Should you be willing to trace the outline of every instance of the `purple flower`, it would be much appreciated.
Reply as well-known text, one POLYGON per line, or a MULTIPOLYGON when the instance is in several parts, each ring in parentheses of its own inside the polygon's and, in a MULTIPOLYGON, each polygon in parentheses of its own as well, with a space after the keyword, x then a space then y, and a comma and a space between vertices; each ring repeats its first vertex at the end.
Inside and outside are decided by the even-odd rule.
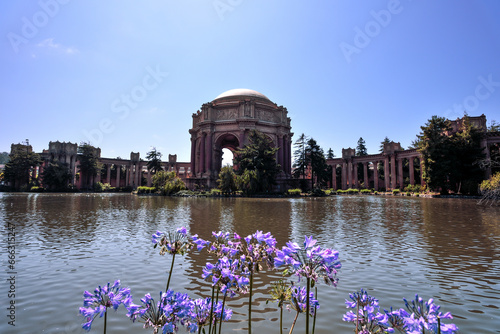
POLYGON ((102 287, 100 286, 94 290, 94 294, 87 291, 83 292, 84 300, 83 307, 80 307, 79 311, 86 319, 88 321, 82 324, 82 328, 90 331, 92 322, 97 316, 102 317, 106 312, 109 307, 113 307, 114 311, 118 308, 120 304, 128 305, 131 301, 130 288, 120 288, 120 281, 116 280, 112 286, 109 282, 102 287))
POLYGON ((293 242, 289 242, 281 250, 277 250, 275 254, 274 263, 276 268, 286 265, 289 265, 289 270, 299 278, 303 277, 311 279, 316 282, 322 276, 326 284, 336 286, 338 281, 336 277, 337 271, 341 268, 341 264, 338 258, 339 252, 332 249, 323 249, 315 244, 318 242, 312 238, 306 236, 302 247, 293 242))
POLYGON ((166 253, 174 255, 175 254, 184 254, 191 249, 193 245, 190 241, 185 227, 182 227, 177 229, 175 233, 171 232, 162 232, 158 231, 152 235, 152 242, 155 248, 159 246, 160 248, 160 255, 164 255, 166 253))
POLYGON ((219 259, 216 264, 207 263, 203 271, 202 278, 212 280, 212 286, 218 286, 223 293, 230 292, 231 296, 237 292, 246 293, 249 282, 249 279, 243 275, 236 274, 240 266, 238 259, 231 259, 225 256, 219 259))
MULTIPOLYGON (((293 286, 291 288, 291 302, 290 307, 299 313, 303 313, 306 312, 307 306, 307 291, 305 287, 293 286)), ((316 309, 319 309, 319 303, 314 297, 314 293, 310 291, 309 296, 309 307, 310 309, 308 315, 314 315, 316 309)))

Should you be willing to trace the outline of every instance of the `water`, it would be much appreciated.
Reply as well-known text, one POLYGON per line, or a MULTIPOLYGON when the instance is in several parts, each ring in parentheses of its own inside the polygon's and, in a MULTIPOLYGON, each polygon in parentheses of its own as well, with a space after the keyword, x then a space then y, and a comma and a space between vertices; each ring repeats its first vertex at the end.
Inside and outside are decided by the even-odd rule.
MULTIPOLYGON (((343 196, 311 199, 189 198, 141 197, 125 194, 0 194, 0 219, 2 246, 0 253, 3 271, 0 287, 1 312, 0 333, 85 333, 80 327, 83 319, 78 313, 84 291, 118 279, 131 289, 136 303, 148 292, 155 296, 165 288, 171 257, 159 255, 151 243, 151 235, 157 230, 167 230, 186 225, 190 233, 209 240, 213 230, 234 231, 244 236, 259 230, 272 232, 281 247, 288 240, 302 242, 305 235, 314 235, 320 245, 339 250, 342 264, 338 289, 318 284, 320 305, 315 333, 353 333, 353 326, 340 320, 346 311, 344 301, 350 292, 364 288, 379 299, 382 308, 404 306, 402 298, 412 299, 416 292, 425 299, 432 297, 446 311, 451 311, 462 333, 500 333, 500 208, 478 206, 474 200, 437 199, 367 196, 343 196), (8 223, 15 230, 15 298, 9 297, 11 271, 8 266, 8 223), (8 309, 10 300, 15 300, 15 327, 9 326, 8 309)), ((201 280, 201 269, 210 258, 203 252, 176 258, 176 268, 170 285, 174 290, 188 293, 192 297, 209 296, 210 286, 201 280)), ((279 278, 277 272, 267 272, 256 277, 252 324, 255 333, 279 333, 279 315, 275 303, 266 304, 268 283, 279 278)), ((248 301, 247 296, 230 300, 227 305, 234 310, 233 320, 223 326, 223 333, 242 332, 247 328, 246 315, 248 301)), ((152 333, 125 317, 125 311, 122 306, 117 312, 110 312, 108 318, 108 333, 152 333)), ((90 332, 101 333, 103 328, 103 319, 96 319, 90 332)), ((294 333, 304 333, 304 316, 298 320, 294 333)), ((284 323, 288 329, 295 314, 286 312, 284 323)))

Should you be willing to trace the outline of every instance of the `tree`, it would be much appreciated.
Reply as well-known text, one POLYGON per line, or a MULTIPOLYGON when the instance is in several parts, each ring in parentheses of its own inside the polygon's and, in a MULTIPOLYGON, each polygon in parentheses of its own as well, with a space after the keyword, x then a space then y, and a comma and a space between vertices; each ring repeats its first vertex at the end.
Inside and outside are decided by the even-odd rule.
POLYGON ((301 176, 305 179, 306 172, 309 162, 305 152, 307 144, 308 136, 307 138, 303 132, 300 137, 296 141, 294 144, 295 149, 294 152, 294 159, 292 175, 295 178, 300 178, 301 176))
POLYGON ((422 156, 424 166, 422 176, 425 180, 429 189, 436 191, 439 190, 443 193, 447 193, 449 188, 449 181, 451 169, 454 165, 450 158, 453 151, 451 139, 447 134, 451 129, 451 122, 443 117, 433 116, 424 126, 421 126, 421 133, 417 135, 418 141, 418 149, 422 156))
POLYGON ((356 152, 356 156, 364 156, 368 155, 367 150, 364 139, 361 137, 360 137, 357 143, 356 152))
POLYGON ((1 152, 0 155, 0 164, 6 164, 9 160, 9 153, 7 152, 1 152))
POLYGON ((335 156, 333 151, 332 148, 330 148, 327 150, 326 159, 333 159, 335 156))
POLYGON ((382 142, 381 141, 379 152, 382 153, 383 153, 384 149, 384 144, 387 144, 391 142, 391 140, 386 136, 382 142))
POLYGON ((495 121, 496 120, 491 120, 490 125, 487 130, 489 132, 500 132, 500 124, 495 121))
POLYGON ((98 150, 94 147, 87 143, 82 142, 78 147, 78 152, 80 155, 78 156, 79 164, 79 169, 85 188, 90 188, 92 179, 98 174, 98 172, 103 168, 99 162, 99 157, 98 150))
POLYGON ((153 187, 160 191, 164 195, 169 195, 177 192, 184 189, 185 191, 186 187, 183 181, 178 177, 174 171, 169 172, 161 170, 155 174, 152 178, 152 183, 153 187))
POLYGON ((233 193, 237 190, 236 179, 236 175, 232 166, 224 166, 226 167, 222 167, 221 172, 220 170, 218 181, 217 179, 219 189, 221 190, 224 195, 232 194, 233 193))
POLYGON ((328 168, 324 154, 323 150, 312 137, 307 141, 307 145, 305 151, 311 166, 311 185, 314 190, 314 183, 315 179, 318 187, 324 186, 329 178, 328 175, 328 168))
POLYGON ((162 162, 161 160, 162 154, 153 147, 152 150, 147 153, 146 158, 147 160, 148 158, 147 168, 148 170, 154 172, 152 173, 156 173, 164 169, 162 167, 162 162))
POLYGON ((272 186, 276 184, 276 178, 280 171, 280 166, 276 161, 275 155, 279 148, 273 148, 271 139, 264 134, 255 130, 251 130, 249 137, 249 144, 236 151, 235 163, 238 165, 237 174, 241 176, 247 171, 255 171, 255 175, 258 185, 256 190, 257 192, 270 191, 272 186))
POLYGON ((29 186, 30 178, 35 167, 41 165, 41 160, 40 156, 31 150, 31 146, 25 145, 13 151, 9 156, 9 162, 5 165, 4 176, 5 181, 10 182, 14 190, 20 190, 22 186, 29 186))
POLYGON ((450 183, 456 193, 477 194, 479 184, 483 178, 484 173, 479 162, 485 159, 485 155, 481 146, 482 132, 472 125, 468 116, 464 116, 460 127, 457 132, 451 135, 452 148, 453 152, 450 158, 455 164, 450 172, 450 183))
POLYGON ((50 162, 44 169, 42 173, 42 183, 44 187, 51 190, 60 191, 67 189, 68 183, 71 179, 72 175, 68 164, 61 162, 58 161, 54 162, 50 162))

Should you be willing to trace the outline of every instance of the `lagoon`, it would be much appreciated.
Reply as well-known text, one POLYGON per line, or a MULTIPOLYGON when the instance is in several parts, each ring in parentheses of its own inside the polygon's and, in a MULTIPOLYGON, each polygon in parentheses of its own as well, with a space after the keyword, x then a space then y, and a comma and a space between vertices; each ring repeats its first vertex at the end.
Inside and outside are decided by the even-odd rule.
MULTIPOLYGON (((82 292, 120 278, 123 286, 130 287, 136 303, 148 292, 155 296, 165 287, 170 261, 169 256, 160 256, 152 246, 151 235, 157 230, 173 230, 184 225, 190 233, 211 240, 211 231, 233 231, 245 236, 258 230, 269 231, 275 236, 280 247, 290 240, 302 243, 305 234, 316 237, 320 245, 338 250, 342 264, 337 289, 318 283, 320 305, 316 333, 353 333, 353 325, 341 321, 346 309, 344 302, 350 292, 364 288, 380 301, 381 308, 404 307, 403 298, 412 299, 417 292, 423 299, 433 298, 443 312, 450 311, 461 333, 500 333, 500 207, 478 206, 475 200, 369 196, 337 196, 322 198, 194 198, 144 197, 127 194, 56 194, 0 193, 0 223, 2 227, 2 247, 0 251, 3 273, 0 290, 2 308, 0 333, 86 333, 80 328, 84 318, 77 313, 83 301, 82 292), (15 227, 15 268, 8 267, 8 225, 15 227), (8 324, 8 304, 15 299, 15 327, 8 324), (15 277, 15 297, 9 297, 11 275, 15 277)), ((177 258, 171 289, 189 294, 192 298, 210 296, 210 285, 201 279, 202 267, 212 258, 203 251, 177 258)), ((267 271, 256 276, 252 326, 255 333, 279 333, 279 315, 275 303, 266 304, 268 283, 280 278, 280 273, 267 271)), ((234 312, 233 319, 222 327, 225 333, 246 333, 247 296, 227 301, 234 312)), ((111 311, 108 317, 108 333, 152 333, 125 317, 125 309, 121 306, 116 313, 111 311)), ((90 333, 102 333, 103 319, 95 319, 90 333)), ((293 333, 302 333, 305 321, 302 315, 293 333)), ((290 312, 284 322, 288 329, 295 314, 290 312)))

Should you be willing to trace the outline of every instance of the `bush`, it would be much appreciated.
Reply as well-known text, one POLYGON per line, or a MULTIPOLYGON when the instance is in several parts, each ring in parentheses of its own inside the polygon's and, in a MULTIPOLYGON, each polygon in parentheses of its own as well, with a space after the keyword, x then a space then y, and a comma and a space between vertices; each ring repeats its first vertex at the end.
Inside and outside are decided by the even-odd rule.
POLYGON ((102 192, 104 188, 103 183, 99 182, 98 182, 93 185, 93 191, 98 192, 102 192))
POLYGON ((401 193, 400 189, 393 189, 392 192, 393 195, 399 195, 401 193))
POLYGON ((372 191, 369 189, 363 189, 359 192, 361 192, 361 194, 371 194, 372 191))
POLYGON ((322 189, 318 188, 314 188, 312 192, 311 193, 312 196, 317 197, 324 197, 326 195, 324 191, 322 189))
POLYGON ((374 191, 374 195, 378 195, 380 193, 378 191, 374 191))
MULTIPOLYGON (((214 188, 212 189, 211 189, 208 195, 211 196, 215 196, 213 197, 220 196, 224 193, 223 192, 221 189, 214 188)), ((227 194, 229 193, 225 193, 223 194, 227 194)))
POLYGON ((44 188, 42 187, 37 186, 33 186, 30 188, 30 192, 43 192, 44 190, 44 188))
POLYGON ((422 191, 421 190, 421 186, 419 185, 410 185, 406 186, 403 190, 406 192, 414 193, 422 191))
POLYGON ((359 190, 357 189, 349 188, 348 190, 347 188, 347 193, 350 194, 358 194, 359 192, 359 190))
POLYGON ((154 193, 156 192, 156 188, 154 187, 141 186, 137 188, 137 194, 149 194, 154 193))
POLYGON ((406 196, 411 196, 411 193, 410 192, 406 192, 406 196))
POLYGON ((291 196, 300 196, 301 192, 301 189, 300 188, 296 188, 294 189, 289 189, 288 191, 288 195, 291 196))

